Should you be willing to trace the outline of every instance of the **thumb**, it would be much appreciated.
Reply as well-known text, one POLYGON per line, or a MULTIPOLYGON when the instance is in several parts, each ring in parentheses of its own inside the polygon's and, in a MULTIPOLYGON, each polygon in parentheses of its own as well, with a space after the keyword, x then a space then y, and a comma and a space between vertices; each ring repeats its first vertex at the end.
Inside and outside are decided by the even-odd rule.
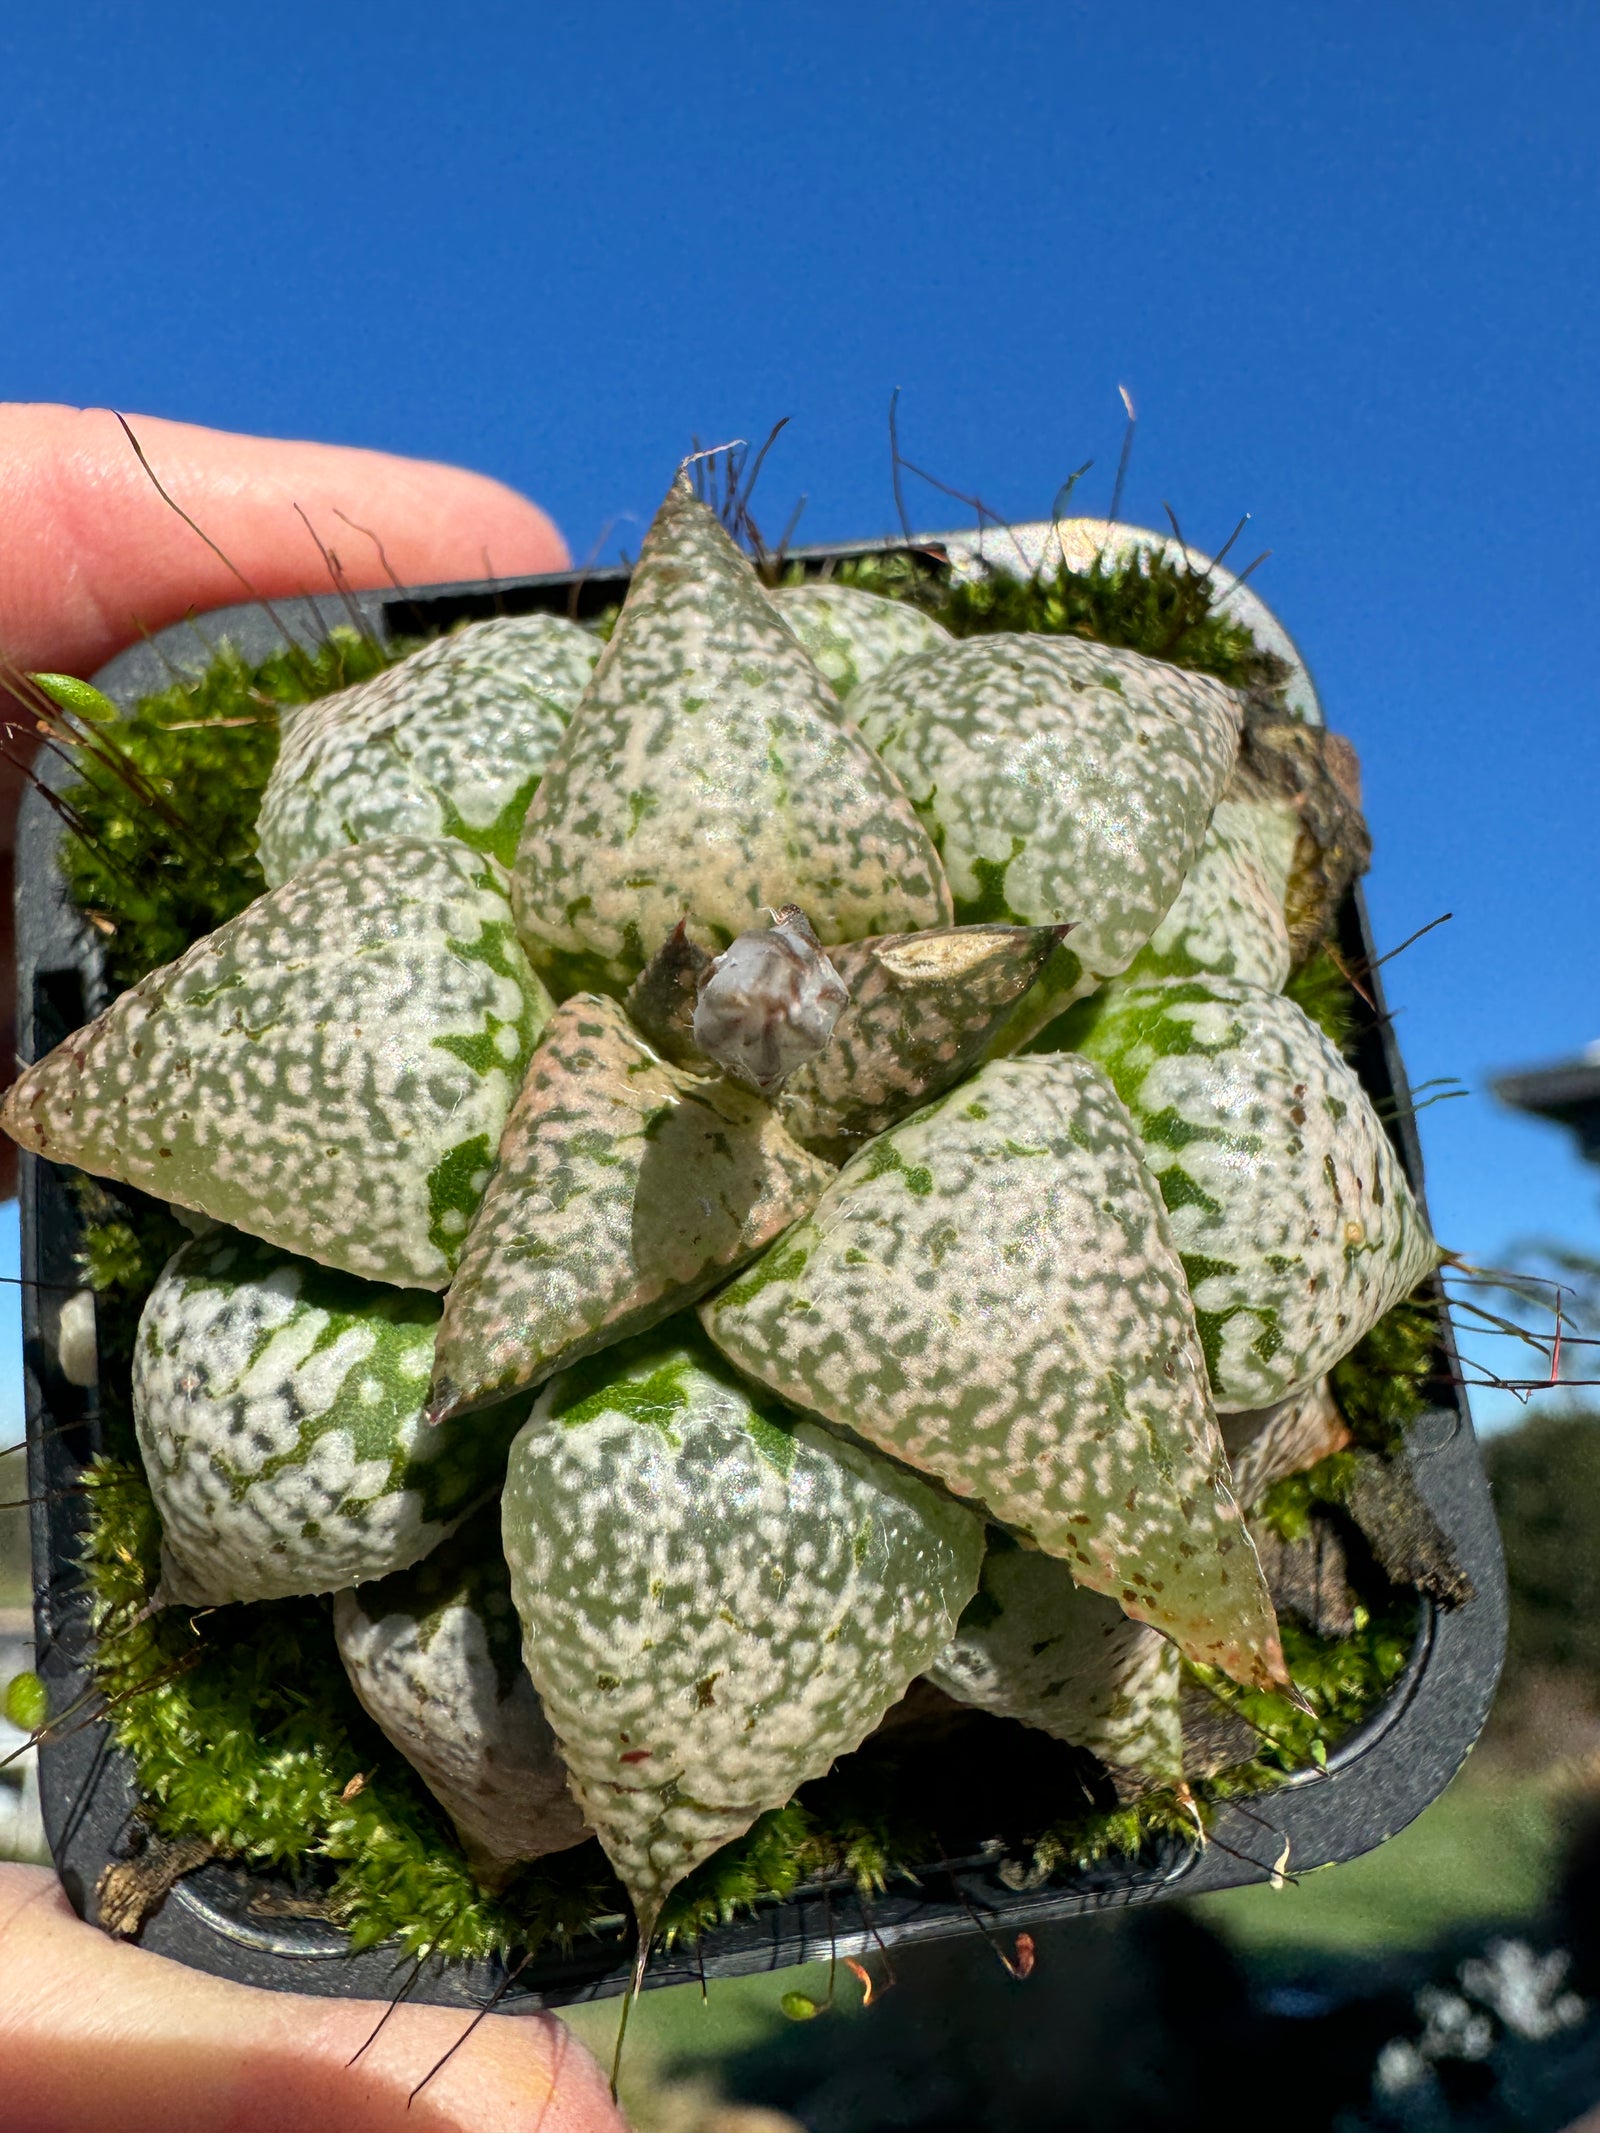
MULTIPOLYGON (((347 447, 242 436, 136 415, 129 424, 164 487, 259 593, 268 598, 331 590, 328 569, 296 505, 357 589, 389 583, 379 541, 395 576, 405 585, 559 570, 568 563, 565 545, 544 512, 496 481, 464 470, 347 447)), ((110 411, 0 404, 0 524, 5 527, 6 569, 0 576, 0 648, 14 666, 89 675, 144 631, 154 631, 187 614, 248 599, 239 579, 159 495, 110 411)))
POLYGON ((486 2017, 410 2105, 408 2099, 435 2063, 460 2042, 472 2018, 458 2011, 402 2003, 373 2037, 384 2007, 367 2001, 322 2000, 228 1983, 107 1937, 75 1917, 48 1871, 0 1866, 0 2060, 5 2070, 4 2125, 76 2133, 264 2133, 577 2133, 627 2133, 595 2063, 560 2022, 547 2015, 486 2017))

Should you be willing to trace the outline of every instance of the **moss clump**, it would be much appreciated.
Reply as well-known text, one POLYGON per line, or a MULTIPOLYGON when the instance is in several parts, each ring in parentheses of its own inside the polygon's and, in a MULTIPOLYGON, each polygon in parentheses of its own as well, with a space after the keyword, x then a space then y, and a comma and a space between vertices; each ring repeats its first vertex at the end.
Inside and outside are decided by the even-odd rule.
POLYGON ((1356 1456, 1348 1450, 1332 1453, 1309 1468, 1284 1477, 1267 1490, 1251 1512, 1252 1522, 1270 1529, 1284 1542, 1297 1542, 1310 1536, 1315 1508, 1343 1504, 1356 1471, 1356 1456))
POLYGON ((1342 1054, 1347 1053, 1358 1024, 1357 998, 1349 980, 1333 952, 1324 946, 1292 973, 1284 988, 1285 996, 1296 1004, 1342 1054))
POLYGON ((1400 1450, 1405 1431, 1437 1402, 1440 1379, 1440 1306, 1436 1296, 1427 1287, 1392 1309, 1329 1374, 1337 1402, 1359 1446, 1389 1455, 1400 1450))
POLYGON ((1257 1757, 1205 1787, 1214 1800, 1260 1791, 1285 1774, 1325 1762, 1328 1751, 1371 1714, 1400 1676, 1412 1651, 1417 1609, 1410 1597, 1390 1595, 1380 1604, 1357 1606, 1355 1633, 1343 1639, 1323 1639, 1286 1614, 1280 1624, 1286 1663, 1309 1709, 1300 1710, 1283 1695, 1241 1688, 1208 1669, 1193 1669, 1195 1677, 1250 1725, 1261 1743, 1257 1757))
POLYGON ((124 988, 233 916, 263 892, 266 884, 256 855, 254 822, 278 750, 279 711, 368 678, 395 656, 353 630, 339 630, 317 652, 281 653, 253 668, 225 643, 203 675, 144 699, 130 717, 93 729, 95 746, 79 749, 80 779, 64 794, 86 833, 63 840, 63 861, 72 898, 106 931, 106 974, 124 988))
POLYGON ((834 581, 915 604, 958 637, 1017 631, 1073 636, 1128 649, 1215 677, 1261 698, 1274 698, 1290 676, 1286 664, 1258 646, 1246 627, 1216 609, 1216 587, 1208 574, 1156 551, 1137 556, 1097 557, 1088 570, 1055 569, 1018 577, 996 570, 976 578, 955 579, 948 567, 922 557, 867 557, 839 566, 834 581))
POLYGON ((159 1572, 159 1527, 150 1494, 137 1467, 103 1459, 88 1475, 92 1511, 86 1557, 98 1637, 97 1682, 111 1705, 118 1738, 136 1762, 151 1818, 164 1835, 201 1835, 225 1855, 310 1869, 324 1886, 331 1914, 347 1925, 357 1947, 395 1936, 412 1955, 474 1956, 580 1930, 623 1900, 595 1846, 565 1856, 493 1899, 478 1889, 441 1811, 360 1709, 338 1662, 327 1607, 313 1599, 220 1608, 194 1620, 182 1608, 144 1614, 159 1572))
POLYGON ((136 1458, 130 1380, 136 1337, 144 1302, 164 1266, 191 1234, 163 1204, 131 1188, 75 1172, 71 1180, 83 1231, 78 1257, 86 1284, 95 1294, 99 1373, 98 1406, 102 1443, 114 1456, 136 1458))
MULTIPOLYGON (((624 1895, 594 1843, 528 1867, 492 1899, 474 1883, 447 1820, 411 1770, 361 1712, 339 1662, 324 1601, 298 1600, 146 1615, 160 1569, 157 1517, 133 1453, 128 1375, 139 1314, 156 1274, 187 1233, 161 1205, 125 1188, 78 1180, 85 1272, 99 1299, 102 1425, 111 1455, 92 1474, 85 1565, 99 1632, 96 1672, 119 1738, 135 1761, 149 1816, 164 1835, 202 1834, 223 1854, 291 1869, 314 1885, 359 1946, 394 1937, 409 1952, 483 1958, 596 1932, 623 1936, 624 1895)), ((1374 1615, 1354 1638, 1325 1649, 1286 1624, 1286 1643, 1315 1715, 1270 1700, 1260 1713, 1262 1754, 1221 1782, 1116 1808, 1096 1765, 1046 1736, 973 1711, 946 1716, 946 1732, 893 1724, 711 1859, 675 1893, 661 1926, 666 1937, 692 1936, 739 1911, 819 1882, 870 1896, 894 1879, 999 1842, 1038 1875, 1192 1838, 1217 1796, 1261 1787, 1319 1753, 1380 1700, 1403 1660, 1401 1633, 1374 1615)), ((103 768, 90 769, 72 799, 93 843, 64 846, 71 891, 106 927, 111 979, 127 985, 233 915, 263 889, 252 825, 277 747, 277 712, 375 672, 384 655, 354 633, 339 633, 321 652, 250 666, 226 649, 202 678, 164 690, 108 735, 185 825, 176 829, 103 768)), ((1235 626, 1195 612, 1174 637, 1179 603, 1199 596, 1169 581, 1173 567, 1110 566, 1077 583, 957 588, 916 562, 850 565, 844 580, 913 593, 963 634, 987 628, 1053 628, 1132 646, 1255 687, 1265 674, 1235 626)), ((1349 1363, 1353 1427, 1400 1426, 1419 1347, 1384 1323, 1349 1363)))

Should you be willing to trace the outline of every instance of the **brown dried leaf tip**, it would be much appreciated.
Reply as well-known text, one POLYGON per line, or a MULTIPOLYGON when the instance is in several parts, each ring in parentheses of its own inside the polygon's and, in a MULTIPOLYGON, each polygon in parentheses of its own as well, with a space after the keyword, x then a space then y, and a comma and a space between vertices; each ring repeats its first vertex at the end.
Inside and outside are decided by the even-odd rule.
POLYGON ((793 1071, 825 1050, 850 995, 798 905, 786 905, 773 914, 771 930, 743 932, 713 961, 701 979, 693 1021, 693 1037, 701 1053, 738 1080, 770 1096, 793 1071))

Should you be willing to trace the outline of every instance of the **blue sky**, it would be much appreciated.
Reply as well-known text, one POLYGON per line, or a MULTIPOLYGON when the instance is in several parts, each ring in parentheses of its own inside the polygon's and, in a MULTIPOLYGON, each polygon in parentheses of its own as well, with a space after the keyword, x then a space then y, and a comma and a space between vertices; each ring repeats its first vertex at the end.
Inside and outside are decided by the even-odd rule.
POLYGON ((1600 1182, 1554 1130, 1498 1113, 1483 1091, 1489 1071, 1571 1053, 1597 1034, 1597 408, 1600 17, 1581 6, 1083 7, 933 0, 757 6, 622 0, 601 11, 412 3, 253 9, 88 4, 8 13, 0 27, 1 391, 411 451, 487 468, 542 500, 582 555, 609 521, 633 544, 690 436, 756 435, 792 416, 764 488, 777 515, 803 490, 809 539, 891 531, 884 407, 898 385, 906 450, 1010 516, 1043 516, 1063 475, 1092 456, 1084 508, 1106 508, 1127 383, 1142 414, 1124 516, 1157 523, 1168 499, 1193 540, 1214 544, 1248 510, 1244 550, 1272 549, 1255 582, 1308 651, 1332 719, 1361 749, 1378 852, 1369 891, 1385 945, 1448 908, 1455 918, 1389 969, 1413 1077, 1458 1075, 1474 1093, 1425 1115, 1435 1225, 1448 1244, 1486 1259, 1524 1232, 1551 1229, 1600 1250, 1600 1182))

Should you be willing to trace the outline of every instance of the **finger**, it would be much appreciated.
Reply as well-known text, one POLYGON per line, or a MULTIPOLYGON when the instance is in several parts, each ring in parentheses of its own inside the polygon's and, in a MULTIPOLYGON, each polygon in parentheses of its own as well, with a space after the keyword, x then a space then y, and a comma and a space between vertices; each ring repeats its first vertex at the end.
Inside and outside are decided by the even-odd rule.
MULTIPOLYGON (((122 647, 187 615, 250 598, 236 571, 265 599, 330 591, 329 572, 305 519, 357 589, 387 584, 390 571, 406 585, 560 570, 568 563, 565 545, 543 511, 497 482, 468 471, 351 448, 238 436, 142 415, 130 423, 160 482, 229 560, 225 563, 160 496, 111 412, 42 404, 0 404, 0 655, 14 667, 91 676, 122 647)), ((15 1055, 11 859, 23 772, 16 761, 0 760, 0 1087, 12 1079, 15 1055)), ((15 1151, 0 1140, 0 1198, 15 1192, 15 1151)), ((20 732, 10 738, 7 757, 24 752, 20 732)))
POLYGON ((553 2016, 487 2017, 408 2108, 410 2092, 467 2027, 470 2015, 403 2003, 352 2067, 385 2010, 378 2002, 313 1999, 230 1984, 109 1938, 74 1917, 49 1870, 0 1867, 0 2048, 6 2125, 75 2133, 310 2133, 608 2133, 627 2133, 595 2062, 553 2016))
MULTIPOLYGON (((143 415, 129 422, 162 485, 265 598, 330 591, 328 571, 296 504, 358 589, 390 582, 377 541, 400 582, 410 585, 566 568, 566 546, 543 511, 493 479, 461 469, 346 447, 238 436, 143 415), (355 532, 346 519, 369 529, 375 540, 355 532)), ((0 575, 0 645, 15 665, 89 675, 140 635, 200 610, 236 603, 250 597, 224 562, 161 499, 110 411, 0 404, 0 524, 4 529, 6 568, 0 575)))

